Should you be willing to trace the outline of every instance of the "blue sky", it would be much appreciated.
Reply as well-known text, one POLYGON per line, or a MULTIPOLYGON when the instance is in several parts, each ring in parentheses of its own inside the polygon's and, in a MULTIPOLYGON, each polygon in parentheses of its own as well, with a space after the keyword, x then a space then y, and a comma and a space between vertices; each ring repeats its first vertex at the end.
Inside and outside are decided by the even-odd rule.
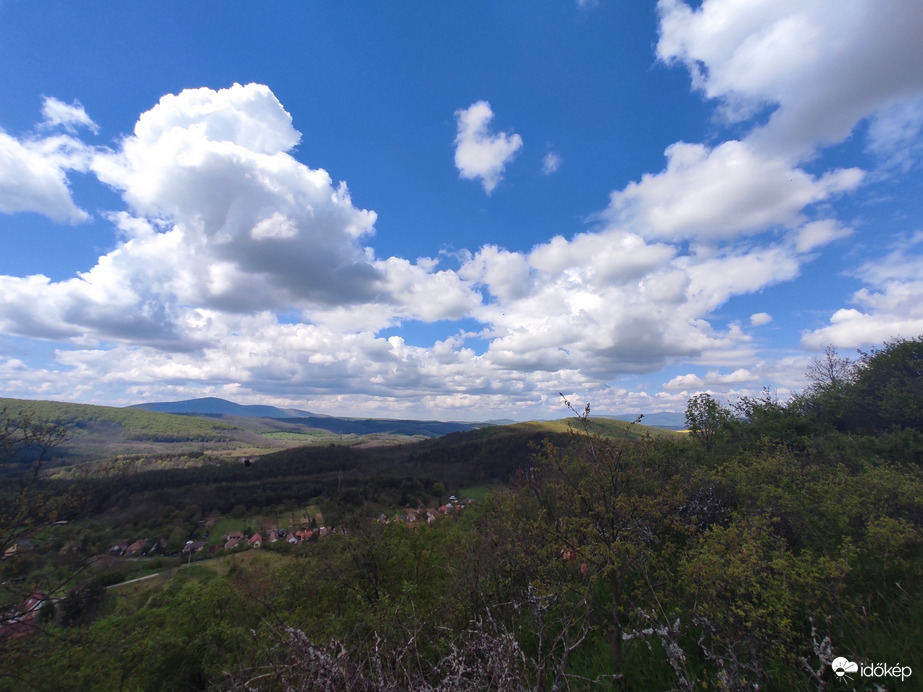
POLYGON ((563 413, 558 392, 604 413, 682 411, 689 396, 704 390, 731 401, 773 386, 782 398, 803 387, 806 365, 830 343, 847 356, 893 337, 923 334, 923 247, 921 154, 923 150, 923 5, 902 0, 843 1, 833 17, 821 1, 592 2, 342 3, 223 2, 96 3, 0 1, 0 361, 0 395, 118 405, 205 396, 297 407, 330 414, 461 419, 557 417, 563 413))

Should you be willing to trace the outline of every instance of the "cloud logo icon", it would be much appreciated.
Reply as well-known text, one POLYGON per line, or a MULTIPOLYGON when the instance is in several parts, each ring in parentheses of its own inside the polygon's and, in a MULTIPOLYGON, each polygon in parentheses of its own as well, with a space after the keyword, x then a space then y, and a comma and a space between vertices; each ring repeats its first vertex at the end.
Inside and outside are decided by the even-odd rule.
POLYGON ((859 668, 858 664, 850 661, 844 657, 837 657, 832 661, 831 666, 833 671, 837 677, 842 677, 848 673, 853 673, 858 672, 859 668))

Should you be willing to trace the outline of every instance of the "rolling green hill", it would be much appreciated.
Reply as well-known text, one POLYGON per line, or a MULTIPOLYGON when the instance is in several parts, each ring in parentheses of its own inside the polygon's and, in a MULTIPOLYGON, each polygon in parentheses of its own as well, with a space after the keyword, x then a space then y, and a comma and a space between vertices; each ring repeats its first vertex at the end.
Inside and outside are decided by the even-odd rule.
POLYGON ((215 397, 173 402, 162 402, 138 404, 129 408, 179 414, 205 416, 218 419, 232 420, 236 426, 253 428, 242 419, 270 420, 283 422, 288 426, 286 430, 295 434, 313 435, 322 430, 335 435, 390 435, 410 437, 436 437, 454 432, 481 427, 485 424, 438 421, 382 418, 337 417, 313 413, 297 409, 284 409, 272 406, 254 405, 242 405, 215 397))
POLYGON ((571 430, 582 431, 585 425, 588 432, 615 439, 622 438, 639 438, 649 434, 655 436, 674 435, 673 431, 628 421, 610 418, 589 418, 585 423, 576 418, 567 418, 562 420, 520 423, 507 426, 512 428, 521 427, 528 429, 541 429, 556 433, 565 433, 571 430))
MULTIPOLYGON (((577 419, 495 425, 389 419, 362 419, 325 417, 261 418, 215 414, 209 415, 173 414, 132 407, 123 408, 60 402, 0 398, 0 407, 12 416, 26 411, 39 420, 56 424, 68 431, 65 440, 54 452, 50 465, 55 466, 109 459, 119 456, 157 456, 159 468, 170 467, 169 457, 206 452, 223 456, 257 455, 278 450, 281 457, 298 456, 300 448, 334 444, 355 447, 397 447, 393 452, 383 448, 369 457, 389 465, 400 458, 413 465, 424 464, 433 476, 446 475, 446 481, 470 477, 477 480, 505 477, 531 453, 531 444, 549 435, 563 435, 571 427, 579 427, 577 419), (418 444, 404 449, 409 442, 418 444)), ((635 437, 648 433, 656 435, 671 434, 662 430, 611 419, 591 419, 588 430, 609 437, 635 437)))
MULTIPOLYGON (((265 455, 259 458, 251 471, 253 476, 286 468, 285 474, 313 476, 313 480, 336 484, 342 489, 367 485, 372 477, 389 484, 386 479, 417 479, 424 487, 436 481, 452 489, 475 483, 505 482, 519 470, 527 468, 543 441, 547 439, 563 445, 567 443, 570 430, 582 430, 580 421, 574 418, 555 421, 516 423, 455 432, 438 437, 393 446, 351 450, 346 454, 315 446, 294 447, 265 455)), ((589 431, 610 439, 636 439, 648 434, 655 436, 673 436, 677 433, 615 420, 603 419, 587 421, 589 431)))
POLYGON ((31 411, 37 418, 63 426, 73 434, 81 435, 88 431, 101 430, 117 431, 123 440, 170 442, 190 441, 201 442, 224 441, 229 439, 229 433, 237 428, 224 422, 197 417, 182 416, 136 409, 47 401, 36 401, 0 398, 0 408, 6 408, 12 413, 31 411))
POLYGON ((424 421, 338 418, 318 416, 295 418, 253 417, 257 413, 275 413, 279 409, 244 407, 232 408, 227 410, 243 410, 253 415, 169 413, 137 407, 113 407, 61 402, 0 398, 0 408, 12 417, 26 411, 37 420, 59 425, 67 431, 65 441, 53 451, 52 466, 111 458, 120 455, 166 455, 208 451, 221 453, 258 454, 273 450, 302 445, 389 445, 442 435, 461 429, 471 429, 472 425, 424 421))
MULTIPOLYGON (((490 485, 505 482, 534 463, 535 455, 546 439, 566 446, 570 420, 493 426, 400 444, 369 446, 331 442, 292 446, 253 457, 254 451, 230 453, 237 463, 222 462, 210 453, 191 462, 177 455, 148 455, 145 460, 127 458, 117 497, 109 500, 122 513, 168 501, 179 506, 210 507, 222 514, 238 506, 273 506, 290 501, 305 502, 323 496, 345 511, 358 511, 368 503, 389 507, 428 502, 436 485, 455 490, 473 485, 490 485), (239 458, 245 454, 251 463, 240 463, 239 458)), ((646 434, 667 435, 671 433, 613 420, 601 420, 590 423, 592 429, 607 437, 630 439, 646 434)))
POLYGON ((179 452, 207 448, 227 448, 247 443, 247 432, 221 421, 124 408, 48 401, 38 401, 0 398, 0 409, 6 409, 9 415, 17 415, 21 412, 31 413, 35 419, 56 424, 68 431, 65 441, 55 452, 58 461, 77 461, 115 455, 156 452, 179 452))

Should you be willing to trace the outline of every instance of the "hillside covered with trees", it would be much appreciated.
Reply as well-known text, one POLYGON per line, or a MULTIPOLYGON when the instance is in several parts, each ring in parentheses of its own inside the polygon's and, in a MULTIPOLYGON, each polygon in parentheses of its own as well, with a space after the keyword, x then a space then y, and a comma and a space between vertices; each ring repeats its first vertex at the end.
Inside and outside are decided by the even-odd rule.
MULTIPOLYGON (((77 549, 3 562, 4 587, 10 594, 38 590, 49 595, 28 635, 0 637, 0 687, 12 689, 423 690, 596 690, 831 690, 843 680, 830 667, 835 658, 908 667, 911 677, 869 678, 847 671, 848 689, 910 689, 920 681, 918 646, 923 637, 923 338, 892 340, 850 362, 831 350, 810 371, 812 386, 787 402, 769 393, 726 405, 703 393, 690 400, 686 413, 688 436, 592 419, 589 407, 577 412, 568 430, 538 425, 498 426, 400 446, 370 450, 324 447, 289 449, 256 459, 251 465, 216 465, 59 481, 24 475, 4 489, 3 548, 27 532, 57 548, 67 530, 77 549), (181 570, 174 562, 169 580, 108 588, 113 574, 89 565, 90 534, 179 529, 175 546, 210 514, 233 515, 307 506, 337 528, 320 541, 275 545, 196 561, 181 570), (401 519, 475 485, 494 487, 485 498, 429 523, 401 519)), ((9 433, 7 451, 21 438, 9 433)))

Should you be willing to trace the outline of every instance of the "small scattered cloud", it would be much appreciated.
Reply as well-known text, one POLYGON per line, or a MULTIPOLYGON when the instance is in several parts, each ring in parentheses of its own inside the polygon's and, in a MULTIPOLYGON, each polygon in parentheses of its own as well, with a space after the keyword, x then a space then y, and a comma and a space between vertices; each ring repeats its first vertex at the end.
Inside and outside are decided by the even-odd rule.
POLYGON ((74 203, 68 184, 67 170, 84 170, 88 162, 87 147, 67 137, 20 140, 0 131, 0 213, 37 212, 57 222, 79 223, 88 219, 90 215, 74 203))
POLYGON ((751 326, 762 326, 771 323, 773 320, 772 316, 768 313, 764 312, 759 312, 751 315, 749 319, 751 326))
POLYGON ((871 288, 864 288, 854 293, 849 302, 858 307, 837 309, 830 317, 828 325, 814 330, 802 332, 801 345, 804 349, 818 351, 831 344, 841 348, 858 348, 878 344, 898 336, 911 337, 923 333, 923 279, 907 281, 888 281, 881 285, 871 288))
POLYGON ((67 104, 53 97, 46 97, 43 99, 42 112, 44 120, 42 124, 43 128, 61 127, 71 133, 75 133, 78 127, 85 127, 95 134, 99 132, 99 127, 87 114, 82 104, 75 100, 72 104, 67 104))
POLYGON ((479 179, 488 196, 493 191, 502 179, 505 167, 512 160, 523 145, 523 141, 519 134, 502 132, 492 134, 489 130, 489 125, 494 116, 489 103, 485 101, 478 101, 466 109, 456 111, 457 133, 455 140, 455 163, 461 177, 465 179, 479 179))
POLYGON ((899 100, 878 112, 869 124, 867 144, 867 149, 883 161, 885 168, 905 172, 918 165, 923 157, 923 96, 915 98, 899 100))
POLYGON ((0 129, 0 213, 37 212, 57 222, 79 223, 89 219, 90 215, 75 204, 69 186, 68 171, 88 171, 97 150, 72 136, 78 127, 85 127, 96 133, 99 129, 78 102, 68 105, 53 97, 44 97, 42 109, 43 121, 38 125, 37 133, 17 138, 0 129), (68 134, 47 132, 54 129, 63 129, 68 134))
POLYGON ((749 370, 741 368, 727 374, 721 374, 716 371, 710 371, 704 376, 699 376, 692 373, 675 377, 664 385, 664 389, 671 390, 699 390, 714 387, 724 387, 740 385, 756 381, 758 377, 749 370))
POLYGON ((846 349, 872 346, 898 336, 911 337, 923 333, 923 258, 919 253, 922 235, 917 233, 899 240, 898 247, 882 257, 869 258, 851 274, 866 284, 845 302, 849 306, 838 309, 831 314, 828 325, 801 333, 801 346, 806 349, 818 351, 831 344, 846 349))
POLYGON ((805 224, 794 232, 794 238, 795 246, 798 252, 805 253, 816 249, 828 244, 833 241, 848 236, 852 233, 852 229, 843 226, 836 220, 830 218, 805 224))
POLYGON ((550 175, 556 172, 560 167, 562 163, 561 157, 557 154, 553 152, 547 152, 543 159, 542 166, 542 171, 545 176, 550 175))

